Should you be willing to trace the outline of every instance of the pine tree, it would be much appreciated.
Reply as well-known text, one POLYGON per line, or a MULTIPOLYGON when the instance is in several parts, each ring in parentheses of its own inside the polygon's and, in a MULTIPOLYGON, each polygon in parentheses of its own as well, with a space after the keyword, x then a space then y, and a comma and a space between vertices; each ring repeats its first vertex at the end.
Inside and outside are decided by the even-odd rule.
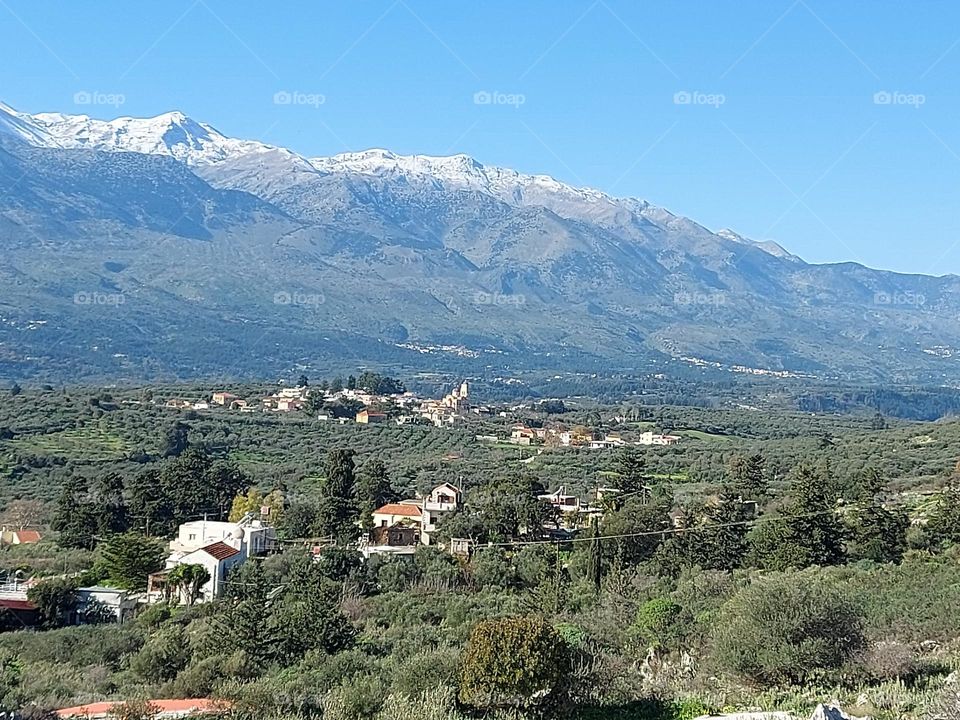
POLYGON ((385 463, 379 460, 373 460, 363 467, 356 485, 356 495, 361 522, 364 528, 369 529, 372 523, 372 512, 383 505, 397 500, 399 496, 393 487, 385 463))
POLYGON ((96 518, 97 532, 101 538, 114 534, 125 532, 129 529, 130 523, 129 513, 124 496, 124 482, 122 477, 117 473, 110 472, 100 477, 94 486, 92 512, 96 518))
POLYGON ((764 459, 760 454, 748 456, 739 455, 732 458, 728 466, 727 483, 729 495, 740 496, 743 500, 761 502, 768 496, 769 488, 765 474, 764 459))
POLYGON ((791 567, 824 566, 843 563, 844 557, 845 528, 838 520, 828 487, 834 486, 827 465, 816 472, 806 466, 799 466, 795 471, 789 500, 783 507, 780 515, 762 519, 751 539, 753 561, 762 568, 780 570, 791 567))
POLYGON ((337 449, 329 451, 326 466, 326 474, 320 485, 320 510, 318 520, 318 534, 322 536, 332 536, 338 544, 351 541, 355 538, 359 529, 356 523, 358 516, 355 495, 354 450, 337 449))
POLYGON ((937 503, 930 516, 927 525, 926 530, 932 544, 941 547, 960 543, 960 474, 955 470, 953 477, 939 495, 937 503))
POLYGON ((90 502, 88 484, 85 478, 74 475, 69 478, 63 487, 57 502, 57 508, 51 527, 60 533, 58 543, 63 547, 91 549, 96 546, 97 520, 90 502))
POLYGON ((621 451, 617 457, 614 469, 618 476, 617 487, 620 491, 619 496, 624 497, 637 495, 649 500, 649 488, 653 481, 647 471, 645 459, 640 451, 630 448, 621 451))
POLYGON ((164 457, 175 457, 180 455, 187 449, 189 441, 189 426, 178 421, 173 424, 166 432, 162 443, 161 454, 164 457))
POLYGON ((166 548, 163 542, 134 533, 125 533, 112 536, 105 542, 99 564, 99 568, 110 581, 120 588, 134 590, 146 589, 148 575, 161 569, 166 552, 166 548))

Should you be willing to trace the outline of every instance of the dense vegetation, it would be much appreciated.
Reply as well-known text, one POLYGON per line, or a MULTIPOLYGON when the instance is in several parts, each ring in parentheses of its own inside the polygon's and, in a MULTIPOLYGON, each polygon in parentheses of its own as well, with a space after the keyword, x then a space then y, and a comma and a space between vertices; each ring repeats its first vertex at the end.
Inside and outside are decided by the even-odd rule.
MULTIPOLYGON (((462 429, 330 424, 299 415, 177 411, 152 404, 176 393, 156 387, 149 392, 25 391, 8 398, 0 415, 4 516, 7 525, 54 527, 43 543, 0 551, 3 569, 51 577, 32 591, 47 630, 0 634, 0 691, 7 706, 60 706, 106 698, 216 696, 231 700, 237 712, 352 718, 455 718, 495 713, 535 717, 692 718, 705 712, 752 707, 807 712, 816 702, 836 698, 852 712, 883 718, 932 718, 953 697, 946 678, 960 665, 960 477, 953 473, 960 450, 960 427, 951 422, 919 424, 862 414, 847 416, 622 403, 612 406, 578 400, 516 409, 506 417, 478 418, 462 429), (60 627, 78 583, 101 582, 137 589, 163 560, 162 542, 178 522, 200 516, 234 517, 271 502, 284 544, 284 552, 247 564, 228 578, 226 597, 215 603, 154 606, 131 622, 60 627), (423 546, 412 559, 375 557, 365 562, 351 548, 365 511, 446 479, 466 488, 465 507, 442 522, 440 536, 471 537, 479 543, 469 560, 423 546), (520 447, 476 441, 475 435, 502 434, 518 418, 532 425, 559 421, 607 430, 664 429, 683 436, 680 446, 613 451, 520 447), (562 485, 585 496, 599 485, 623 489, 574 539, 547 539, 538 528, 561 521, 534 494, 562 485), (325 545, 315 562, 307 548, 325 545)), ((184 572, 175 582, 190 589, 203 579, 184 572)))

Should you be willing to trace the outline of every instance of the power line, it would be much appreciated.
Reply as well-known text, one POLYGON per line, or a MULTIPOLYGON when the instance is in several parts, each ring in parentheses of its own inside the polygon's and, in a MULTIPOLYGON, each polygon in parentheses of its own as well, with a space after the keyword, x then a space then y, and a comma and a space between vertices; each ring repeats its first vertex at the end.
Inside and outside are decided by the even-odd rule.
POLYGON ((835 511, 830 510, 796 515, 783 515, 722 523, 711 523, 703 526, 695 527, 668 528, 659 530, 607 535, 576 537, 564 540, 551 539, 541 540, 522 540, 493 543, 486 543, 478 546, 478 550, 490 547, 505 547, 535 545, 547 545, 621 539, 641 537, 674 535, 689 531, 705 530, 754 525, 765 522, 787 522, 793 520, 829 515, 835 515, 835 511))

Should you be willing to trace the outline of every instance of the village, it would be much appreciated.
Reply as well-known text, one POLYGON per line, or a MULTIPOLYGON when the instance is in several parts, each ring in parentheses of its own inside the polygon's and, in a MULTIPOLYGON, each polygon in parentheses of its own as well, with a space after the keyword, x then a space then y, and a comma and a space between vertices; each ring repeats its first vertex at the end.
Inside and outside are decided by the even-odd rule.
MULTIPOLYGON (((463 381, 440 399, 422 397, 412 392, 377 393, 355 387, 314 389, 305 383, 283 388, 254 402, 227 391, 214 391, 208 399, 195 400, 172 398, 164 402, 164 407, 200 411, 216 409, 247 413, 306 413, 318 421, 372 425, 395 424, 399 426, 425 425, 443 428, 462 426, 479 419, 508 419, 528 407, 523 405, 500 409, 485 405, 476 405, 471 402, 469 382, 463 381)), ((682 438, 677 435, 658 433, 648 430, 629 438, 620 432, 605 432, 584 426, 555 422, 539 427, 531 427, 522 422, 515 422, 505 431, 494 434, 478 434, 474 438, 481 442, 502 442, 522 446, 566 447, 598 450, 621 448, 629 446, 669 446, 678 444, 682 438)))

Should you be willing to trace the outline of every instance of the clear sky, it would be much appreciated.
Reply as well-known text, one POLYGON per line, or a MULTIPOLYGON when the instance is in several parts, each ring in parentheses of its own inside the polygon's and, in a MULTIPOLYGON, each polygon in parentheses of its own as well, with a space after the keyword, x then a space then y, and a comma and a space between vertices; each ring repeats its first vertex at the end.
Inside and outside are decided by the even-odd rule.
POLYGON ((641 2, 637 0, 329 0, 265 2, 202 0, 63 2, 59 0, 0 0, 0 99, 23 111, 145 116, 178 109, 233 136, 259 139, 314 156, 381 146, 402 153, 441 154, 464 152, 484 161, 651 201, 717 230, 727 226, 751 238, 775 240, 810 261, 858 261, 876 267, 923 273, 960 273, 960 121, 960 4, 954 1, 832 0, 704 0, 697 2, 641 2))

